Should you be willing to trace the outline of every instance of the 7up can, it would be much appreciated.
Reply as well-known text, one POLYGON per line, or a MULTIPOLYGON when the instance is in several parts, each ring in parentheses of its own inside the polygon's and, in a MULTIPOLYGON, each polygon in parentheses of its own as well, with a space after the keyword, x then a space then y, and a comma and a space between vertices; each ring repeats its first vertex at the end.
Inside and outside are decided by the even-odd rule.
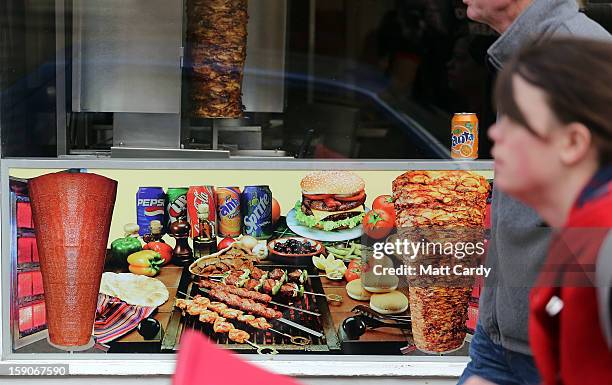
POLYGON ((267 239, 271 237, 272 233, 272 193, 268 186, 246 186, 241 195, 241 205, 243 220, 243 229, 244 234, 252 236, 258 239, 267 239))
POLYGON ((170 227, 170 225, 181 218, 186 219, 187 215, 187 196, 188 188, 184 187, 171 187, 167 189, 166 199, 167 197, 166 215, 168 230, 170 227))

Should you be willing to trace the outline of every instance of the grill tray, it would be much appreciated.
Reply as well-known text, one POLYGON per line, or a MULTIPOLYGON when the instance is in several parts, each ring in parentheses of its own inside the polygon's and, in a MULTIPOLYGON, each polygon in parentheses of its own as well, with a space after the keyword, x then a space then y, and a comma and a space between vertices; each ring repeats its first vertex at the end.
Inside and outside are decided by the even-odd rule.
MULTIPOLYGON (((261 346, 273 347, 282 353, 317 352, 331 352, 340 350, 340 344, 332 320, 327 300, 323 297, 305 294, 303 298, 293 299, 290 302, 275 295, 273 301, 320 313, 319 317, 293 310, 271 305, 283 314, 283 318, 293 321, 314 330, 321 332, 324 336, 319 338, 277 321, 269 321, 275 329, 290 335, 307 337, 311 340, 311 344, 306 346, 299 346, 290 343, 289 339, 274 332, 256 329, 234 320, 231 321, 236 327, 246 331, 251 335, 250 341, 261 346)), ((244 353, 255 353, 256 349, 247 344, 240 344, 229 340, 227 334, 214 332, 211 324, 206 324, 199 321, 197 316, 182 313, 179 309, 175 308, 168 323, 162 345, 162 351, 173 351, 178 349, 178 341, 183 330, 187 328, 200 331, 207 335, 221 347, 244 353)), ((317 293, 324 293, 320 279, 312 269, 305 266, 261 264, 256 266, 265 271, 269 271, 278 268, 290 271, 294 269, 307 269, 310 276, 304 286, 305 290, 317 293)), ((187 293, 191 296, 200 295, 207 296, 199 288, 197 284, 200 278, 192 276, 185 268, 179 287, 179 292, 187 293)), ((186 298, 183 294, 177 293, 177 298, 186 298)))

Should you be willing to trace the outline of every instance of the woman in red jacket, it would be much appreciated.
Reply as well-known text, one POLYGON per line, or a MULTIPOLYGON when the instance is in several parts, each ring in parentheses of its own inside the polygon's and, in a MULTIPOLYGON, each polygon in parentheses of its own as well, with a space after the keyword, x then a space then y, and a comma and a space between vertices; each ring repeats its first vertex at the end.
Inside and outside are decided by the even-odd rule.
POLYGON ((495 161, 495 182, 500 189, 532 206, 555 232, 547 261, 543 267, 538 285, 532 289, 530 308, 530 343, 543 383, 547 385, 595 385, 612 384, 612 333, 610 299, 612 248, 612 118, 612 44, 588 40, 565 39, 546 42, 523 49, 506 67, 498 79, 496 92, 500 119, 488 132, 495 144, 492 151, 495 161))

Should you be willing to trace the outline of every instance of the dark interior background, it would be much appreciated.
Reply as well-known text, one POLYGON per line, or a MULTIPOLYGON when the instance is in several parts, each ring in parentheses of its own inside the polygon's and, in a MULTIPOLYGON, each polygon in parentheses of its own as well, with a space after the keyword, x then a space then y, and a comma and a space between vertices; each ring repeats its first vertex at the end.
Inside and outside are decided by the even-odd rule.
MULTIPOLYGON (((397 159, 438 157, 427 144, 434 141, 449 149, 450 144, 449 125, 453 112, 474 112, 479 114, 481 133, 480 158, 490 158, 486 129, 494 120, 494 113, 483 114, 491 102, 487 97, 487 73, 484 65, 486 49, 497 37, 494 31, 483 25, 468 21, 462 0, 333 0, 317 1, 313 19, 309 15, 310 1, 289 0, 285 83, 287 88, 285 113, 268 115, 249 114, 246 118, 262 124, 264 149, 278 148, 303 157, 328 158, 378 158, 397 159), (308 38, 314 25, 314 41, 308 38)), ((0 117, 2 156, 55 156, 57 124, 55 91, 56 79, 55 2, 51 0, 5 0, 0 3, 0 117)), ((103 150, 110 148, 110 140, 83 140, 94 125, 112 125, 112 113, 81 114, 68 120, 69 145, 71 149, 103 150)), ((608 1, 589 1, 584 11, 611 31, 612 27, 612 3, 608 1)), ((71 49, 67 38, 67 53, 71 49)))

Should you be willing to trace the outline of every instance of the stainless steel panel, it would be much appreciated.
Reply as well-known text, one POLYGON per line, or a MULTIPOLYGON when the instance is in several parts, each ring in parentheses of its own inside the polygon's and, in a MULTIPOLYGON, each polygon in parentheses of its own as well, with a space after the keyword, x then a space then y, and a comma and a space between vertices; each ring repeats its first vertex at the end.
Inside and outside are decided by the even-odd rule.
POLYGON ((164 113, 180 113, 180 89, 181 85, 180 56, 182 41, 183 0, 112 0, 96 1, 74 0, 73 19, 73 92, 72 107, 74 111, 164 113))
POLYGON ((66 95, 66 46, 66 38, 65 29, 66 13, 65 0, 57 0, 55 3, 55 35, 56 57, 56 85, 55 89, 56 97, 56 153, 58 156, 67 154, 68 149, 67 136, 66 95))
POLYGON ((219 150, 209 150, 154 148, 119 147, 111 147, 111 158, 125 158, 148 159, 173 159, 177 160, 184 159, 188 160, 205 159, 229 159, 230 153, 229 151, 219 150))
POLYGON ((180 148, 181 140, 181 127, 179 114, 152 114, 130 113, 115 113, 113 117, 113 146, 139 147, 180 148))
POLYGON ((258 126, 249 126, 245 127, 219 127, 219 144, 236 145, 241 150, 262 150, 262 129, 258 126))
POLYGON ((247 45, 247 56, 242 88, 243 94, 243 102, 248 112, 284 112, 284 95, 285 87, 284 82, 285 60, 287 0, 267 0, 265 1, 249 1, 248 11, 249 15, 247 45))

